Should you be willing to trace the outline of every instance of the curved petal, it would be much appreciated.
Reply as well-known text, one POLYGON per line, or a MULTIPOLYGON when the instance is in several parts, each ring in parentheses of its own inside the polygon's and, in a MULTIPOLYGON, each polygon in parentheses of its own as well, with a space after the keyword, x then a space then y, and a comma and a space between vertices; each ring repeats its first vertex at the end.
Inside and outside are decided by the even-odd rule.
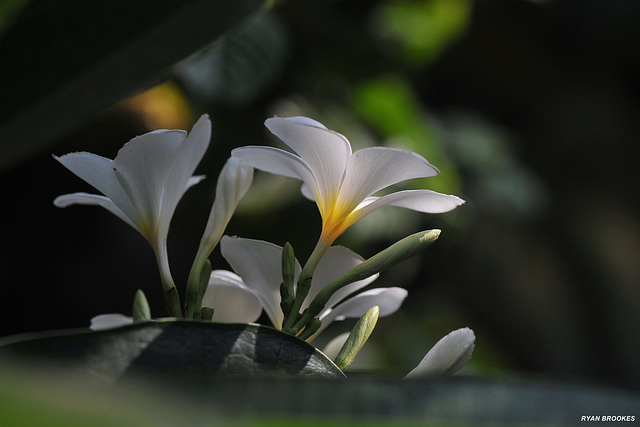
POLYGON ((439 193, 429 190, 403 190, 383 196, 378 198, 374 197, 367 198, 350 216, 349 223, 353 224, 367 215, 383 206, 387 205, 401 207, 425 213, 442 213, 450 211, 466 202, 457 196, 439 193))
POLYGON ((202 303, 203 307, 208 307, 213 308, 214 312, 212 320, 217 322, 232 323, 245 323, 254 322, 259 318, 262 311, 262 306, 258 298, 244 283, 240 277, 231 272, 223 270, 212 271, 208 286, 203 297, 202 303))
POLYGON ((136 210, 129 197, 122 188, 114 173, 112 160, 98 155, 86 152, 74 152, 59 157, 54 156, 55 159, 77 176, 92 186, 114 202, 133 222, 136 217, 136 210))
POLYGON ((200 250, 205 251, 207 257, 218 243, 240 200, 247 192, 252 182, 253 176, 253 168, 239 159, 231 157, 227 161, 223 167, 218 179, 215 198, 200 245, 200 250))
POLYGON ((196 175, 198 176, 193 176, 188 179, 185 187, 184 192, 193 186, 197 184, 203 180, 206 179, 206 175, 196 175))
POLYGON ((315 201, 315 198, 309 187, 305 184, 303 183, 300 189, 301 192, 303 196, 309 200, 314 201, 315 201))
POLYGON ((104 314, 93 317, 90 324, 90 329, 95 331, 114 328, 126 325, 133 324, 133 318, 122 314, 116 313, 110 314, 104 314))
POLYGON ((293 154, 277 148, 258 146, 247 146, 237 148, 231 151, 232 157, 238 158, 257 169, 274 174, 302 180, 311 190, 312 194, 317 194, 318 188, 315 177, 309 168, 301 158, 293 154))
MULTIPOLYGON (((346 273, 364 261, 362 257, 349 249, 341 246, 333 246, 328 249, 319 262, 314 272, 311 287, 309 293, 302 306, 303 309, 307 307, 315 296, 328 284, 346 273)), ((332 307, 347 296, 373 282, 378 277, 378 273, 365 279, 354 282, 336 291, 328 301, 326 305, 326 309, 332 307)))
POLYGON ((321 321, 321 326, 315 335, 319 333, 335 320, 343 320, 346 318, 359 318, 365 314, 367 310, 374 306, 378 306, 380 310, 379 315, 381 317, 387 316, 397 311, 408 294, 405 289, 396 287, 378 288, 369 290, 361 293, 347 300, 333 308, 325 311, 318 317, 321 321))
MULTIPOLYGON (((260 300, 265 311, 277 329, 282 328, 283 315, 280 305, 280 285, 282 281, 281 263, 282 253, 282 248, 269 242, 235 237, 223 236, 220 242, 222 255, 241 278, 245 285, 254 292, 260 300)), ((296 270, 299 275, 301 269, 299 264, 296 260, 296 270)))
POLYGON ((354 208, 364 199, 379 190, 400 182, 414 178, 435 176, 439 174, 438 169, 432 165, 423 157, 413 152, 394 148, 382 147, 373 147, 360 150, 354 153, 349 160, 340 190, 340 194, 337 203, 341 205, 351 205, 349 211, 354 208))
POLYGON ((307 165, 312 172, 317 184, 318 194, 314 193, 322 213, 324 214, 327 206, 335 201, 336 193, 342 180, 346 165, 351 155, 351 147, 349 141, 343 136, 336 132, 327 129, 319 123, 305 117, 283 118, 274 117, 266 120, 265 125, 270 131, 296 152, 307 165))
POLYGON ((100 206, 108 210, 137 230, 140 231, 138 225, 132 221, 132 219, 126 214, 110 199, 104 196, 80 192, 58 196, 54 201, 54 206, 62 208, 75 204, 84 205, 93 205, 100 206))
POLYGON ((168 224, 180 199, 189 186, 190 179, 205 153, 209 145, 211 134, 211 124, 208 115, 204 114, 200 118, 194 125, 176 154, 170 171, 163 171, 166 175, 161 209, 163 216, 169 216, 165 226, 168 232, 168 224))
POLYGON ((405 378, 414 378, 446 375, 450 375, 460 369, 470 360, 474 348, 475 334, 470 328, 462 328, 450 333, 438 341, 422 360, 405 378))
MULTIPOLYGON (((119 151, 113 162, 113 167, 116 178, 135 206, 137 212, 140 217, 145 234, 154 231, 158 224, 165 184, 168 176, 167 172, 171 170, 177 154, 186 136, 186 132, 181 130, 157 130, 134 138, 125 144, 119 151)), ((180 191, 184 190, 187 182, 183 182, 180 191)), ((152 235, 150 233, 147 237, 151 239, 152 235)))
POLYGON ((284 118, 284 119, 294 123, 309 126, 316 127, 321 129, 328 130, 326 126, 325 126, 321 123, 313 119, 303 116, 293 116, 291 117, 284 118))

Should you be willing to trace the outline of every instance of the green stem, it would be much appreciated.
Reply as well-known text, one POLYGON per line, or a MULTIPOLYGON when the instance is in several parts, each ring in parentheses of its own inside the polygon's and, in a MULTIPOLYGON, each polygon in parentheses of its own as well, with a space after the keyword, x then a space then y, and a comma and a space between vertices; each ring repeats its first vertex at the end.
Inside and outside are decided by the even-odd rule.
POLYGON ((304 330, 297 337, 303 340, 306 340, 310 338, 317 332, 321 325, 321 321, 317 318, 313 318, 306 326, 304 330))
POLYGON ((201 310, 200 317, 202 320, 206 320, 211 321, 214 313, 214 310, 211 308, 207 307, 203 307, 201 310))
POLYGON ((309 291, 313 274, 318 263, 324 254, 330 246, 330 242, 320 239, 311 255, 305 264, 298 279, 293 305, 289 314, 285 313, 286 321, 282 330, 286 332, 294 334, 298 332, 292 330, 293 325, 296 323, 300 309, 309 291))
POLYGON ((348 272, 330 283, 321 290, 312 301, 302 317, 290 327, 290 331, 300 331, 308 322, 322 311, 328 301, 334 293, 343 287, 356 281, 364 279, 382 271, 403 261, 420 252, 433 243, 439 236, 441 231, 436 229, 416 233, 404 238, 358 265, 348 272))
POLYGON ((184 314, 186 319, 192 319, 199 309, 199 301, 201 301, 200 290, 201 286, 201 274, 208 258, 202 256, 203 254, 199 251, 193 263, 188 277, 185 295, 185 303, 184 314))
POLYGON ((158 264, 161 281, 165 297, 165 304, 170 316, 178 318, 182 318, 182 313, 179 295, 174 283, 170 270, 168 262, 168 257, 166 243, 162 242, 155 248, 156 259, 158 264))

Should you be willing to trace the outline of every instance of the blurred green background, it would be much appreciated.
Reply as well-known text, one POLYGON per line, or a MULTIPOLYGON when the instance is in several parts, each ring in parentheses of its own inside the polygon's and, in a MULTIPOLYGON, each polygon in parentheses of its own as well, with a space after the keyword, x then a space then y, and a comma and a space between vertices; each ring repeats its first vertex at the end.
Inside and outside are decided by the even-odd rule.
MULTIPOLYGON (((132 229, 103 209, 84 207, 56 209, 51 202, 57 195, 91 189, 50 157, 73 151, 90 151, 111 158, 129 138, 155 128, 189 128, 202 112, 210 114, 213 125, 212 145, 197 171, 209 177, 186 194, 174 217, 169 238, 170 261, 178 287, 182 289, 212 202, 218 172, 234 146, 280 144, 263 128, 268 116, 307 115, 348 137, 355 149, 373 145, 401 146, 420 153, 441 169, 441 176, 407 183, 406 188, 426 188, 462 196, 468 203, 448 214, 431 216, 389 207, 376 212, 350 229, 337 241, 368 257, 406 235, 422 229, 442 228, 441 238, 421 256, 382 274, 375 285, 406 287, 410 295, 399 312, 381 321, 355 368, 407 373, 439 338, 452 330, 469 325, 477 334, 476 351, 466 373, 540 376, 635 384, 640 378, 640 246, 638 145, 640 138, 640 3, 633 1, 578 0, 552 1, 391 0, 238 2, 232 7, 213 1, 91 1, 91 5, 68 1, 4 2, 0 8, 0 188, 3 199, 0 245, 0 336, 24 332, 87 326, 90 318, 100 313, 129 312, 134 292, 141 287, 149 298, 154 316, 165 316, 154 257, 147 243, 132 229)), ((311 254, 321 224, 315 205, 302 197, 296 181, 256 172, 254 184, 227 230, 227 234, 292 244, 300 260, 311 254)), ((324 333, 325 339, 352 326, 345 321, 324 333)), ((214 268, 227 268, 217 250, 212 257, 214 268)))

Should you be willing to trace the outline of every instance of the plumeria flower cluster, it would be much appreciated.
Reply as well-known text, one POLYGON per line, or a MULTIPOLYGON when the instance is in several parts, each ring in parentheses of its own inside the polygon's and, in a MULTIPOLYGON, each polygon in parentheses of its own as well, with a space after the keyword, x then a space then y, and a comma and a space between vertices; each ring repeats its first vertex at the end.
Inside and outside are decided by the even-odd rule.
MULTIPOLYGON (((377 209, 389 205, 426 213, 445 213, 464 203, 461 198, 428 190, 406 190, 375 197, 378 191, 409 179, 435 176, 440 172, 423 157, 413 152, 387 147, 372 147, 353 152, 348 139, 307 117, 269 118, 265 126, 294 152, 266 146, 248 146, 234 149, 219 176, 213 206, 187 281, 183 306, 170 271, 167 248, 169 226, 177 204, 187 189, 205 177, 192 175, 210 144, 211 126, 208 116, 203 114, 188 134, 180 130, 157 130, 134 138, 124 145, 113 160, 86 152, 70 153, 55 159, 103 194, 74 193, 60 196, 53 202, 60 207, 78 204, 102 206, 136 229, 150 244, 156 256, 167 308, 171 317, 208 319, 219 322, 255 322, 264 312, 275 328, 310 341, 333 321, 348 318, 360 319, 351 334, 343 340, 339 366, 344 368, 365 342, 379 318, 398 311, 408 292, 400 287, 371 288, 380 272, 422 251, 439 236, 440 230, 429 230, 411 235, 366 260, 346 247, 331 245, 347 228, 377 209), (322 222, 322 230, 311 256, 302 265, 296 258, 291 245, 280 246, 264 241, 223 235, 239 202, 252 184, 253 168, 302 181, 301 193, 317 204, 322 222), (234 271, 212 270, 208 258, 219 242, 223 256, 234 271)), ((409 376, 447 374, 459 369, 470 358, 475 338, 472 330, 466 328, 451 333, 437 344, 409 376)), ((151 318, 144 294, 137 292, 133 317, 116 314, 99 315, 92 320, 91 329, 104 329, 151 318)))

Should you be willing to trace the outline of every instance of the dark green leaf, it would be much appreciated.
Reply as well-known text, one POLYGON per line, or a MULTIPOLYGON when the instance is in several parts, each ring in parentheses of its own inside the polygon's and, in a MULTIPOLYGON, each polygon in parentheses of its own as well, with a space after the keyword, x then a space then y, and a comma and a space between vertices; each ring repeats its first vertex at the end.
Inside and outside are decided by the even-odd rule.
POLYGON ((261 95, 278 77, 286 57, 288 42, 285 31, 277 17, 267 10, 250 18, 228 33, 208 52, 202 56, 182 64, 176 69, 177 77, 193 95, 214 103, 241 106, 261 95))
POLYGON ((0 356, 16 357, 20 360, 33 359, 38 362, 62 363, 110 378, 118 378, 145 374, 172 379, 207 381, 220 376, 281 377, 297 376, 335 378, 344 377, 343 373, 325 356, 307 342, 269 327, 251 324, 226 324, 192 321, 158 321, 141 323, 114 329, 99 331, 76 331, 32 334, 0 340, 0 356))
POLYGON ((205 0, 95 0, 90 2, 79 0, 43 0, 30 2, 0 40, 0 91, 2 98, 0 105, 0 169, 14 164, 36 150, 41 149, 70 130, 82 120, 117 101, 166 78, 170 67, 212 42, 219 36, 261 6, 262 2, 258 0, 213 1, 205 0))

